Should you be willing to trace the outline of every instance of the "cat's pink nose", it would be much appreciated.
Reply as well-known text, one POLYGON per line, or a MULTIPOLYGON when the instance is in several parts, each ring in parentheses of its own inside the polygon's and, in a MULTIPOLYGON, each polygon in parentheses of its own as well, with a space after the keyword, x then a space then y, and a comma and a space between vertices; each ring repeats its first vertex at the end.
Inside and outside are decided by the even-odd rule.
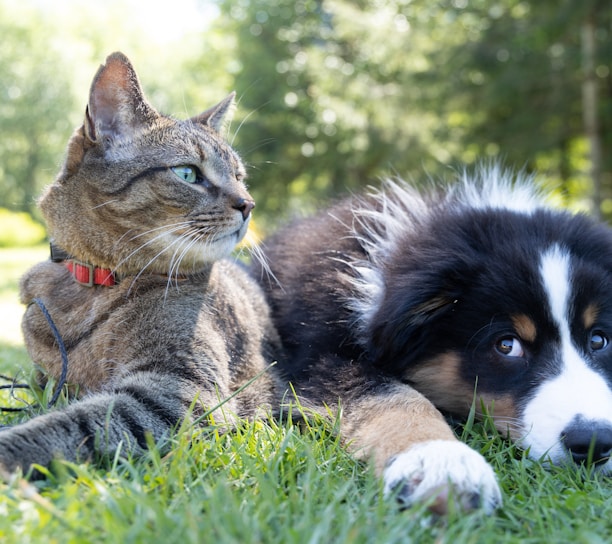
POLYGON ((233 207, 241 212, 244 219, 246 220, 249 216, 252 210, 255 206, 255 202, 252 200, 244 199, 240 199, 233 207))

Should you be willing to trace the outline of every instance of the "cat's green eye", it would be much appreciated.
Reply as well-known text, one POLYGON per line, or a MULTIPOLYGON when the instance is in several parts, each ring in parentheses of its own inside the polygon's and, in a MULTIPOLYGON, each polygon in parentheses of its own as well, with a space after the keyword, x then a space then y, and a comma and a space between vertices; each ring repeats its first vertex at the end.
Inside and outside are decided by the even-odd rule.
POLYGON ((182 180, 188 183, 196 183, 198 179, 198 172, 196 168, 191 166, 180 166, 176 167, 172 167, 171 170, 182 180))

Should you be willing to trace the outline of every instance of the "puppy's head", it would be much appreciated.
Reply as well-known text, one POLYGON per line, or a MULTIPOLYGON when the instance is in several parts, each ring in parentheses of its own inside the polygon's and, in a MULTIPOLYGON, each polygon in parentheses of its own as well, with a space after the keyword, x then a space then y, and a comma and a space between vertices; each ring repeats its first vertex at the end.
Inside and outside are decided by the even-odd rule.
POLYGON ((477 210, 441 213, 416 234, 397 245, 387 257, 383 271, 384 293, 371 319, 369 352, 376 364, 414 386, 444 411, 466 417, 476 390, 477 408, 483 400, 499 429, 523 444, 534 458, 548 456, 553 462, 594 460, 605 472, 612 469, 612 370, 612 232, 607 228, 593 223, 585 217, 543 210, 525 214, 507 210, 477 210))

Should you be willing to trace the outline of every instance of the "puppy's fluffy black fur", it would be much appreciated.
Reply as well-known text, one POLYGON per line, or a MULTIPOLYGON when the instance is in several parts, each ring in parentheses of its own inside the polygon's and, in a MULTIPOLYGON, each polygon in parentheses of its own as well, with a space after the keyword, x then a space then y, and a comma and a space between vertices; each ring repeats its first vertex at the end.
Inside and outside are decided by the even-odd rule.
MULTIPOLYGON (((605 412, 612 404, 612 349, 607 349, 612 331, 612 233, 587 217, 549 208, 529 179, 518 179, 494 166, 464 177, 453 187, 420 192, 403 182, 387 182, 378 190, 348 198, 315 216, 292 224, 265 242, 264 250, 272 274, 256 264, 253 271, 267 292, 275 320, 288 354, 279 369, 303 397, 316 404, 355 406, 372 397, 397 403, 399 397, 385 393, 400 385, 413 387, 443 412, 466 417, 477 390, 477 398, 489 408, 498 427, 541 457, 549 451, 554 462, 570 459, 582 461, 592 438, 595 442, 596 459, 606 471, 612 443, 612 415, 605 412), (568 388, 569 399, 549 402, 548 397, 563 393, 566 374, 596 382, 601 411, 578 398, 568 388), (559 416, 562 421, 551 432, 547 423, 559 416), (562 402, 570 403, 571 409, 558 406, 562 402)), ((406 426, 406 421, 395 421, 398 427, 406 426)))

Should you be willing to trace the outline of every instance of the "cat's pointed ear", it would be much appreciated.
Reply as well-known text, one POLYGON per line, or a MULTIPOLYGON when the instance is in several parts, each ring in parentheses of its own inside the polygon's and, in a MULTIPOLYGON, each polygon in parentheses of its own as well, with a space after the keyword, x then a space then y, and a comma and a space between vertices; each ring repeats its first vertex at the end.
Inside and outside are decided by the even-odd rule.
POLYGON ((197 116, 191 119, 193 120, 191 121, 200 123, 210 127, 219 133, 223 133, 231 121, 236 106, 235 99, 236 93, 232 92, 223 100, 216 105, 197 116))
POLYGON ((139 126, 151 123, 158 114, 148 103, 144 97, 137 75, 128 58, 119 51, 108 56, 105 64, 100 67, 92 82, 84 126, 87 137, 93 142, 104 141, 112 141, 135 130, 139 126))

